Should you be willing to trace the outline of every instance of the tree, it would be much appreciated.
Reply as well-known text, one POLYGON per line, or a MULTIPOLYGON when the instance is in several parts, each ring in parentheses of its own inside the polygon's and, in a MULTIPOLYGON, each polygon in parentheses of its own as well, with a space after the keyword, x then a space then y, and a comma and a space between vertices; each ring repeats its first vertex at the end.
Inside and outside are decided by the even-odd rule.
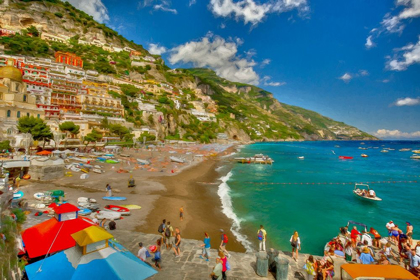
POLYGON ((0 144, 0 151, 7 150, 11 150, 10 141, 8 140, 4 140, 6 141, 1 141, 0 144))
POLYGON ((123 139, 125 135, 130 133, 129 129, 119 124, 111 124, 109 127, 111 133, 116 135, 122 139, 123 139))
POLYGON ((66 133, 65 146, 67 145, 68 133, 72 134, 70 135, 75 135, 79 134, 80 130, 80 126, 75 124, 74 122, 68 121, 67 122, 63 122, 63 123, 59 125, 60 132, 61 131, 65 133, 66 133))
POLYGON ((60 18, 63 18, 63 14, 59 12, 55 12, 57 13, 54 13, 54 15, 60 18))
POLYGON ((91 132, 85 136, 83 140, 84 140, 86 147, 85 145, 85 149, 89 144, 89 143, 93 142, 97 143, 96 142, 102 139, 102 134, 96 130, 94 128, 91 132))
POLYGON ((32 36, 37 37, 39 37, 39 33, 38 29, 34 26, 33 25, 28 28, 27 29, 28 33, 32 34, 32 36))
POLYGON ((53 137, 53 135, 50 128, 42 119, 33 117, 33 116, 29 117, 25 116, 20 118, 19 119, 17 127, 20 133, 30 133, 35 141, 42 140, 44 141, 44 145, 47 140, 51 140, 53 137))
POLYGON ((147 132, 142 133, 138 139, 139 142, 143 142, 144 138, 145 136, 146 138, 146 142, 153 141, 154 141, 156 140, 156 136, 151 134, 148 133, 150 132, 145 131, 147 132))
POLYGON ((136 96, 140 91, 139 89, 132 85, 127 84, 123 84, 119 86, 121 87, 120 88, 125 95, 132 97, 136 97, 136 96))

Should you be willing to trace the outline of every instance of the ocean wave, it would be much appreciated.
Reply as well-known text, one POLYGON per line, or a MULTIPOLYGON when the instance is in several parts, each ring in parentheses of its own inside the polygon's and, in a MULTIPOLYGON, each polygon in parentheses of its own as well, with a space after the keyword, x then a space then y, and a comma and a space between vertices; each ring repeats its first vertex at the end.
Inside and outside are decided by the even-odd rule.
POLYGON ((226 166, 222 165, 218 167, 214 170, 218 172, 222 170, 222 169, 226 166))
POLYGON ((226 158, 234 155, 238 153, 237 152, 233 152, 231 153, 220 157, 222 158, 226 158))
POLYGON ((229 194, 230 188, 227 182, 232 175, 232 170, 227 175, 220 178, 222 182, 219 186, 217 192, 221 200, 222 204, 222 212, 229 218, 234 221, 231 227, 232 234, 234 234, 238 241, 242 243, 248 253, 253 251, 252 247, 252 243, 248 240, 246 236, 240 233, 241 225, 240 227, 241 221, 234 212, 231 198, 229 194))

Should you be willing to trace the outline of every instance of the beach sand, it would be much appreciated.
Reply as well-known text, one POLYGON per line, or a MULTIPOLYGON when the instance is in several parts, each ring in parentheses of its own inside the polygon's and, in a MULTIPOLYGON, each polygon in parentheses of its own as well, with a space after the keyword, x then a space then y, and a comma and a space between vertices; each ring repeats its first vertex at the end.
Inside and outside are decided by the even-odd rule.
MULTIPOLYGON (((171 221, 171 226, 180 228, 182 237, 201 240, 205 231, 210 234, 212 247, 217 249, 221 241, 220 229, 224 229, 229 238, 227 249, 231 251, 245 252, 244 247, 238 242, 230 231, 232 221, 222 213, 221 201, 217 194, 219 173, 214 170, 221 157, 235 149, 231 147, 217 156, 211 151, 199 151, 195 148, 194 153, 201 153, 205 155, 202 159, 195 159, 187 154, 191 149, 166 148, 159 151, 144 151, 126 150, 122 153, 130 155, 131 159, 139 158, 152 160, 152 164, 148 167, 136 166, 128 159, 120 158, 123 162, 114 165, 103 163, 91 163, 95 165, 100 165, 105 172, 104 174, 89 173, 89 178, 84 180, 80 178, 81 173, 72 172, 73 177, 65 177, 52 182, 22 181, 21 186, 29 205, 40 203, 32 197, 34 193, 55 189, 62 189, 65 193, 65 200, 76 205, 78 197, 87 197, 94 198, 103 207, 109 204, 119 205, 134 204, 142 206, 141 210, 131 210, 132 214, 116 222, 118 228, 131 231, 157 234, 158 225, 164 220, 171 221), (101 198, 106 195, 105 187, 108 182, 112 186, 113 196, 125 196, 127 201, 106 201, 101 198), (190 159, 189 163, 183 164, 169 162, 168 159, 170 155, 182 156, 190 159), (128 188, 127 184, 131 175, 136 180, 136 187, 128 188), (179 217, 179 209, 182 205, 184 209, 184 219, 181 223, 179 217), (117 173, 120 168, 130 170, 132 173, 117 173), (176 154, 168 152, 176 149, 176 154)), ((45 220, 47 215, 39 217, 33 215, 38 211, 34 209, 28 216, 28 221, 23 228, 27 228, 45 220)))

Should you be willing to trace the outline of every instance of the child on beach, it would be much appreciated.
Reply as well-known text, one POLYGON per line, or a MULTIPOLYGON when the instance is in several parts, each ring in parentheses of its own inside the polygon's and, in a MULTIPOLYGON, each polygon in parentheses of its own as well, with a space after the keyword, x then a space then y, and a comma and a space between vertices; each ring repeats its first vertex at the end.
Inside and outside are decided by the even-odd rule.
POLYGON ((183 221, 184 211, 183 206, 181 206, 180 211, 180 221, 183 221))
POLYGON ((205 237, 203 243, 205 244, 199 245, 204 248, 202 250, 202 255, 200 257, 202 260, 204 256, 205 258, 206 256, 206 261, 209 261, 210 253, 210 238, 207 232, 204 233, 205 237))
POLYGON ((161 239, 158 239, 156 243, 157 243, 156 247, 155 256, 153 260, 155 263, 155 267, 159 269, 160 271, 161 267, 161 239))

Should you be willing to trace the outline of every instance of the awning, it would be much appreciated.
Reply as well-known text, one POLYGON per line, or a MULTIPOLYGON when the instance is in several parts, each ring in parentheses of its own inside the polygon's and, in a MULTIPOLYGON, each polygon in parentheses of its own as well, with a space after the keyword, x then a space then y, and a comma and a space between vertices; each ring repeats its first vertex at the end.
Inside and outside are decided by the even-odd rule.
POLYGON ((381 277, 387 279, 403 279, 416 280, 417 278, 411 273, 402 267, 397 265, 377 265, 355 264, 345 264, 341 266, 341 269, 345 271, 354 279, 358 277, 381 277))

